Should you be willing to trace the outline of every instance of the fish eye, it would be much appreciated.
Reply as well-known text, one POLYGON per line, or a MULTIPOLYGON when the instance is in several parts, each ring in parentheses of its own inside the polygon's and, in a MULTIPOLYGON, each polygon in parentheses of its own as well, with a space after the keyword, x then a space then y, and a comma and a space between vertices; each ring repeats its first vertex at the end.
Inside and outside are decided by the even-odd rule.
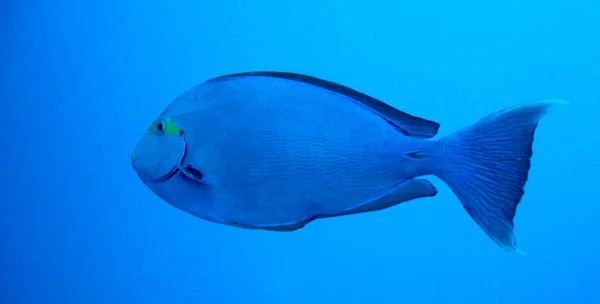
POLYGON ((163 120, 161 119, 155 123, 155 127, 158 132, 160 133, 164 133, 166 131, 167 127, 167 123, 163 120))

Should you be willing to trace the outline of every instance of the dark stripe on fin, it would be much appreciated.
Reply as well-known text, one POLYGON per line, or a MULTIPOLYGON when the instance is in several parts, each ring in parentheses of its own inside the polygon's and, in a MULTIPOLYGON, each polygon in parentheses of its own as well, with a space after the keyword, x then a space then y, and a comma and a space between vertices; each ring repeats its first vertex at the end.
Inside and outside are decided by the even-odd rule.
POLYGON ((311 76, 293 73, 283 72, 260 71, 248 72, 225 75, 214 78, 209 81, 227 78, 244 77, 254 77, 258 76, 280 78, 305 83, 325 89, 347 97, 359 103, 377 114, 401 130, 405 135, 423 138, 430 138, 436 135, 440 126, 439 123, 428 120, 405 113, 379 100, 345 86, 311 76))

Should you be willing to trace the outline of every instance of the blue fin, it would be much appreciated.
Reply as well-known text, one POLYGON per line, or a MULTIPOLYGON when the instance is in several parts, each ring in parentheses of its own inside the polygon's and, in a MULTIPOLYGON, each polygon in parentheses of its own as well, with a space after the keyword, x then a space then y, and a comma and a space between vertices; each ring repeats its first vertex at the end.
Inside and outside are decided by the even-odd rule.
POLYGON ((411 179, 398 185, 382 195, 355 207, 341 212, 334 216, 353 214, 376 211, 385 209, 404 202, 419 198, 435 196, 438 192, 436 188, 428 180, 422 179, 411 179))
POLYGON ((436 122, 417 117, 401 111, 381 101, 350 88, 339 84, 311 76, 286 72, 257 71, 255 72, 248 72, 226 75, 217 77, 210 80, 211 81, 244 77, 269 77, 285 79, 304 83, 343 95, 356 102, 383 118, 398 128, 403 133, 408 136, 423 138, 431 138, 437 134, 440 124, 436 122))
POLYGON ((436 173, 455 193, 466 210, 475 221, 498 245, 507 250, 518 252, 513 231, 514 225, 513 221, 517 207, 524 193, 524 186, 528 178, 534 135, 539 121, 551 107, 565 102, 558 100, 545 100, 512 107, 487 116, 475 124, 465 129, 440 140, 440 150, 443 155, 442 168, 436 173))
POLYGON ((438 190, 428 181, 423 179, 411 179, 400 184, 380 196, 375 198, 355 207, 332 214, 325 214, 315 215, 297 222, 292 222, 277 224, 268 224, 250 225, 232 221, 227 221, 228 224, 247 229, 260 229, 274 231, 279 231, 288 232, 298 230, 314 220, 322 218, 327 218, 360 213, 376 211, 388 208, 403 202, 418 198, 435 196, 438 190))
POLYGON ((277 224, 244 224, 239 222, 228 220, 225 221, 227 224, 241 228, 247 229, 260 230, 274 231, 279 232, 290 232, 295 231, 302 228, 309 223, 318 218, 316 217, 310 217, 297 222, 292 222, 277 224))

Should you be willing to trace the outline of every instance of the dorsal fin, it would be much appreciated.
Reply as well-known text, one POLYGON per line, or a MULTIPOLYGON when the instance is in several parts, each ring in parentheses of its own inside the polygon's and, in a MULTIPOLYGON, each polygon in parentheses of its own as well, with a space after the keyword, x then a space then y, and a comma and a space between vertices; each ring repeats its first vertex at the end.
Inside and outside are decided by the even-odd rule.
POLYGON ((414 116, 401 111, 379 100, 345 86, 332 82, 311 76, 293 73, 283 72, 257 71, 255 72, 248 72, 225 75, 210 79, 212 80, 236 77, 253 77, 258 76, 279 78, 291 80, 305 83, 325 89, 347 97, 366 107, 400 129, 405 135, 424 138, 430 138, 436 135, 440 126, 439 123, 414 116))

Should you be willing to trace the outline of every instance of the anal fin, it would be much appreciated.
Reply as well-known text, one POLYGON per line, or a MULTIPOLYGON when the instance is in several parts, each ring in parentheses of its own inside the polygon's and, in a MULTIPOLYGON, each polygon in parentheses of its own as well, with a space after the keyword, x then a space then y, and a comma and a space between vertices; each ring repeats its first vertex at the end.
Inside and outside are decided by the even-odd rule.
POLYGON ((382 195, 355 207, 343 211, 335 216, 369 212, 371 212, 385 209, 404 202, 419 198, 435 196, 438 192, 436 188, 428 180, 422 179, 411 179, 398 185, 382 195))
POLYGON ((317 219, 334 217, 346 215, 370 212, 376 211, 388 208, 401 203, 415 199, 425 197, 430 197, 437 194, 437 189, 428 180, 422 179, 411 179, 398 185, 381 195, 360 205, 338 212, 330 214, 325 214, 315 215, 296 222, 281 223, 275 224, 263 224, 251 225, 229 220, 225 221, 230 225, 248 229, 258 229, 274 231, 289 232, 297 230, 302 228, 309 223, 317 219))

